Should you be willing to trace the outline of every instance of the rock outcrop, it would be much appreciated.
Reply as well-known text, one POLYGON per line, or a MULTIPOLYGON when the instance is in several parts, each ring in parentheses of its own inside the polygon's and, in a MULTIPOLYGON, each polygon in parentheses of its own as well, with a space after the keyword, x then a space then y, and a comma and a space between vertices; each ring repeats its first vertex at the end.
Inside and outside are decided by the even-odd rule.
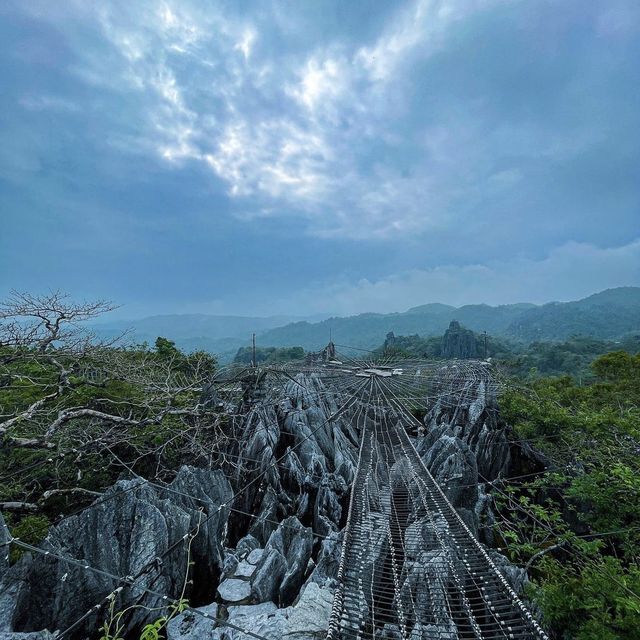
MULTIPOLYGON (((173 597, 179 595, 186 571, 184 536, 197 529, 198 534, 191 543, 191 559, 195 563, 187 596, 197 607, 173 618, 167 628, 167 640, 232 640, 243 637, 235 627, 247 628, 269 639, 318 640, 326 635, 340 559, 351 485, 356 471, 360 438, 355 422, 339 414, 339 397, 327 392, 318 376, 300 374, 287 381, 277 403, 250 403, 250 393, 244 395, 246 418, 237 424, 238 436, 229 448, 230 459, 243 461, 223 472, 183 467, 169 487, 163 489, 139 479, 116 482, 93 506, 53 528, 41 546, 51 555, 26 555, 12 567, 0 557, 0 633, 51 631, 69 626, 107 596, 119 584, 111 576, 137 576, 135 587, 125 585, 118 602, 119 609, 142 601, 148 608, 162 605, 158 597, 144 592, 144 588, 173 597), (57 556, 72 557, 106 573, 95 573, 59 560, 57 556), (233 510, 226 508, 234 493, 233 510)), ((487 482, 506 472, 511 458, 505 428, 498 423, 495 393, 483 378, 468 380, 462 367, 444 366, 436 400, 424 418, 424 431, 413 441, 423 461, 469 527, 486 542, 491 544, 492 504, 487 482)), ((450 535, 445 520, 423 518, 411 523, 407 531, 402 599, 423 603, 433 614, 415 623, 413 634, 457 638, 443 603, 453 587, 446 576, 461 559, 452 554, 445 561, 439 541, 450 535)), ((364 575, 372 582, 386 550, 382 515, 371 512, 371 528, 379 552, 364 560, 364 575)), ((134 608, 126 621, 127 633, 134 633, 154 617, 145 609, 134 608)), ((93 633, 102 618, 92 612, 76 630, 76 638, 93 633)), ((391 470, 387 495, 408 476, 400 464, 391 470)), ((501 557, 494 557, 518 589, 524 578, 501 557)), ((379 631, 379 638, 397 638, 400 630, 389 624, 379 631)), ((212 390, 208 402, 219 410, 231 407, 212 390)), ((459 338, 456 357, 468 357, 472 347, 459 338)), ((0 515, 0 545, 7 535, 0 515)))
POLYGON ((461 326, 458 321, 452 320, 442 339, 441 354, 443 358, 458 359, 470 359, 479 357, 477 341, 474 332, 461 326))
MULTIPOLYGON (((177 544, 191 532, 198 531, 191 544, 191 556, 200 575, 215 576, 222 567, 222 542, 229 511, 223 505, 232 498, 231 486, 221 472, 183 467, 167 489, 159 489, 143 480, 119 481, 89 508, 53 527, 41 546, 49 555, 26 555, 3 576, 3 587, 14 591, 1 624, 13 631, 59 630, 71 626, 120 584, 111 576, 135 577, 135 586, 125 585, 119 599, 121 608, 140 602, 151 608, 161 605, 161 599, 142 591, 147 589, 176 598, 185 580, 187 565, 183 544, 177 544), (59 558, 73 558, 77 563, 71 564, 59 558), (101 572, 84 569, 84 564, 101 572)), ((142 608, 132 610, 128 625, 133 628, 154 619, 155 615, 142 608)), ((97 617, 91 614, 78 628, 86 632, 97 627, 97 617)))
POLYGON ((212 613, 212 605, 193 611, 186 611, 170 622, 167 640, 244 640, 247 636, 236 628, 248 629, 270 640, 320 640, 326 637, 333 598, 333 592, 312 582, 302 589, 295 604, 284 608, 278 608, 274 602, 270 601, 252 605, 228 606, 226 622, 213 622, 198 614, 205 612, 212 613))

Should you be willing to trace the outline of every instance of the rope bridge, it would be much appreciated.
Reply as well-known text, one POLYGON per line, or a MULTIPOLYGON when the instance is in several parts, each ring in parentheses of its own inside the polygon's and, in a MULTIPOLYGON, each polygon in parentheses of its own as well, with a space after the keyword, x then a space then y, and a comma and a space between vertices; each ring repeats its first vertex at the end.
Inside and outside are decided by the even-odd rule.
MULTIPOLYGON (((340 419, 358 439, 358 452, 327 640, 373 639, 378 640, 548 638, 486 550, 475 537, 422 461, 409 434, 425 428, 413 415, 437 402, 456 413, 471 401, 475 392, 495 393, 497 385, 484 362, 431 363, 405 360, 400 362, 355 360, 332 351, 328 360, 266 367, 222 370, 214 384, 216 398, 243 420, 298 393, 301 405, 311 396, 320 402, 325 420, 289 448, 293 451, 340 419)), ((250 473, 248 482, 236 490, 232 499, 217 508, 240 512, 236 501, 250 486, 263 481, 271 469, 282 464, 285 454, 257 473, 250 473)), ((138 577, 156 569, 144 566, 135 577, 110 575, 116 588, 92 609, 97 612, 122 590, 123 585, 135 585, 138 577)), ((6 544, 15 544, 34 553, 45 553, 67 563, 79 563, 88 572, 106 573, 78 559, 52 553, 12 538, 6 544)), ((216 618, 218 624, 233 629, 239 638, 264 638, 259 634, 216 618)), ((235 461, 253 470, 258 461, 244 458, 240 450, 235 461)), ((173 598, 140 586, 140 590, 171 603, 173 598)), ((61 638, 74 630, 76 623, 62 633, 61 638)))
POLYGON ((360 638, 436 639, 451 640, 462 638, 547 638, 544 633, 485 549, 477 540, 428 471, 407 434, 407 430, 415 427, 416 420, 398 399, 399 395, 412 400, 411 387, 424 381, 414 371, 412 385, 396 382, 395 376, 380 375, 379 370, 370 369, 370 385, 362 390, 354 418, 361 440, 357 470, 351 493, 351 498, 328 640, 360 638))

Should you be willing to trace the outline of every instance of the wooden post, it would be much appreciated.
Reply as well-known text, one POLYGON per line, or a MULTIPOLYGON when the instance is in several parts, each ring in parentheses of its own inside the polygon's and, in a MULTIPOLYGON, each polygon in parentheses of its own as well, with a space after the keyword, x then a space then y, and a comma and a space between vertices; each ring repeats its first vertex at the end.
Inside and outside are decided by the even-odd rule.
POLYGON ((256 359, 256 344, 255 333, 253 333, 252 336, 252 364, 253 368, 256 368, 257 364, 256 359))

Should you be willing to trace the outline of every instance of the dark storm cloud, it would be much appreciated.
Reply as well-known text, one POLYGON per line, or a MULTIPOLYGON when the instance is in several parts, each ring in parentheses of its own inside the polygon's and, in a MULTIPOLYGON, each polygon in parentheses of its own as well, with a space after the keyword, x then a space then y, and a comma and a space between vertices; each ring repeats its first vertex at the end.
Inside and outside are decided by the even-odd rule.
POLYGON ((260 3, 112 2, 98 4, 41 2, 4 4, 1 11, 0 181, 0 288, 60 287, 84 295, 105 295, 126 303, 131 313, 177 310, 269 312, 388 310, 437 299, 444 301, 569 298, 603 287, 640 282, 640 10, 634 1, 562 2, 452 0, 393 3, 260 3), (526 273, 537 273, 536 289, 524 282, 526 273))

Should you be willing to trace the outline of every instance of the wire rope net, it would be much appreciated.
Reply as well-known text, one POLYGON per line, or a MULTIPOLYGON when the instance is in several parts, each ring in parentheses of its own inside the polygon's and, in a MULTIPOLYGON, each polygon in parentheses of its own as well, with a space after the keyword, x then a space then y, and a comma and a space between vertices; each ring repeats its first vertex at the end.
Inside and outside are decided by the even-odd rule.
POLYGON ((447 406, 454 414, 468 405, 471 394, 480 387, 485 394, 495 394, 498 386, 484 362, 454 362, 445 365, 415 361, 372 363, 342 359, 311 371, 322 380, 324 386, 340 393, 349 377, 366 380, 349 412, 349 419, 360 438, 357 468, 353 483, 328 639, 379 638, 454 640, 460 638, 547 638, 544 632, 492 558, 489 552, 480 544, 428 470, 408 434, 424 428, 413 415, 417 409, 427 409, 435 401, 447 406))
MULTIPOLYGON (((279 523, 252 512, 258 496, 288 470, 292 451, 299 455, 308 478, 320 478, 327 470, 306 448, 312 439, 330 438, 335 444, 334 471, 340 471, 350 485, 350 498, 327 640, 359 638, 412 640, 474 638, 547 638, 543 631, 484 546, 480 544, 425 465, 415 446, 415 436, 424 435, 424 424, 417 418, 437 405, 447 410, 455 423, 469 407, 475 394, 495 395, 499 386, 485 362, 461 361, 439 363, 416 360, 359 359, 335 352, 335 347, 308 361, 259 367, 230 367, 220 370, 208 390, 208 404, 229 416, 231 436, 217 458, 233 485, 233 496, 199 521, 201 527, 220 511, 235 513, 235 529, 246 531, 247 523, 257 519, 274 525, 279 523), (295 422, 296 410, 315 405, 321 417, 312 427, 295 422), (295 436, 283 447, 277 421, 286 413, 295 436)), ((171 598, 155 589, 156 564, 143 565, 134 576, 107 575, 109 588, 96 610, 126 584, 157 600, 171 598)), ((167 558, 197 533, 195 527, 163 552, 167 558)), ((262 637, 221 620, 217 622, 244 634, 237 637, 262 637)), ((101 570, 77 560, 88 573, 101 570)), ((43 551, 14 540, 35 554, 43 551)), ((57 562, 76 562, 73 558, 59 556, 57 562)), ((150 485, 171 492, 170 488, 146 481, 150 485)), ((180 494, 197 502, 200 497, 180 494)), ((313 531, 317 538, 325 537, 321 531, 313 531)))

